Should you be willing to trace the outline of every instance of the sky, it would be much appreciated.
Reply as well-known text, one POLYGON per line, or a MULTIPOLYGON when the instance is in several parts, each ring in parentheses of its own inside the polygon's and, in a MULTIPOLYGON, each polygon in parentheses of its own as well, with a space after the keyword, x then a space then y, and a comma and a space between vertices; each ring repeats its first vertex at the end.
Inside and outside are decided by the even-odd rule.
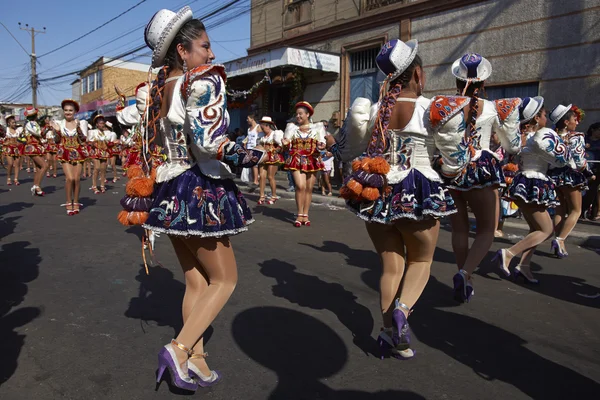
MULTIPOLYGON (((38 57, 37 72, 39 79, 51 78, 82 69, 102 56, 113 57, 144 44, 143 34, 145 25, 158 9, 167 8, 175 11, 186 5, 191 7, 196 19, 232 0, 104 0, 100 1, 46 0, 29 0, 25 3, 12 2, 28 6, 2 7, 0 20, 21 45, 14 40, 4 27, 0 25, 0 102, 31 102, 30 73, 31 34, 19 28, 26 24, 41 32, 45 26, 47 33, 35 35, 36 53, 38 57), (45 54, 96 28, 140 2, 139 6, 87 36, 55 52, 45 54)), ((223 63, 246 55, 250 42, 250 12, 250 0, 241 0, 224 13, 218 14, 205 21, 217 63, 223 63), (218 25, 211 29, 211 24, 218 25)), ((38 105, 59 105, 62 99, 71 97, 71 84, 78 76, 74 74, 66 77, 40 83, 38 90, 38 105)), ((151 49, 146 49, 125 58, 132 61, 150 63, 150 58, 146 55, 151 49)))

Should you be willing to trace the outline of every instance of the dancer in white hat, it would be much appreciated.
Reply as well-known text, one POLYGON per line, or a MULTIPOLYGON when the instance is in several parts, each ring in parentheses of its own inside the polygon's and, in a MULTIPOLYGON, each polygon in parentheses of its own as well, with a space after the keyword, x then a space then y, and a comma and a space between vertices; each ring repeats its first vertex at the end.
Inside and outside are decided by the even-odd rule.
POLYGON ((498 188, 506 185, 498 155, 490 150, 492 132, 496 132, 505 151, 512 155, 519 151, 521 143, 518 110, 521 100, 517 98, 497 100, 493 102, 481 99, 485 81, 492 74, 492 66, 488 60, 476 53, 469 53, 455 61, 451 70, 456 79, 457 89, 462 96, 438 96, 433 99, 430 108, 431 129, 442 156, 441 172, 446 179, 456 205, 458 212, 451 216, 453 249, 459 271, 453 278, 455 299, 460 302, 468 301, 473 294, 471 276, 491 247, 498 222, 499 208, 498 188), (472 210, 476 219, 476 233, 474 242, 469 249, 469 236, 470 226, 468 208, 472 210))
POLYGON ((587 178, 595 179, 587 164, 585 156, 585 133, 574 131, 585 115, 583 111, 577 107, 570 104, 566 106, 558 104, 552 111, 549 116, 550 121, 555 125, 557 132, 566 145, 570 154, 569 164, 560 168, 552 168, 548 173, 551 179, 555 182, 560 202, 556 209, 554 220, 556 238, 552 242, 551 248, 559 259, 569 256, 565 246, 565 241, 577 223, 582 211, 582 191, 587 189, 587 178))
MULTIPOLYGON (((145 221, 144 228, 168 235, 182 267, 186 283, 186 290, 183 302, 183 326, 177 337, 163 347, 159 353, 158 382, 168 368, 173 382, 178 388, 193 391, 199 386, 208 386, 217 382, 221 376, 207 367, 203 335, 229 299, 237 282, 237 266, 229 236, 245 231, 253 220, 245 200, 233 181, 234 176, 228 166, 252 167, 265 157, 261 149, 247 150, 227 139, 229 118, 226 108, 225 68, 221 65, 211 64, 215 57, 203 22, 193 18, 191 8, 185 7, 176 13, 165 9, 156 13, 145 28, 145 42, 152 50, 152 68, 162 67, 150 89, 148 102, 142 106, 147 123, 142 151, 145 161, 147 152, 157 155, 162 147, 164 159, 149 175, 150 162, 144 161, 142 166, 146 174, 157 178, 151 202, 145 197, 125 199, 120 203, 126 207, 119 220, 134 215, 145 221)), ((135 181, 146 182, 147 176, 129 180, 127 194, 145 193, 146 187, 139 187, 135 181)))
POLYGON ((258 144, 264 147, 267 153, 267 157, 264 163, 259 168, 259 187, 260 193, 258 203, 260 205, 265 203, 270 204, 274 204, 279 198, 276 193, 276 184, 275 177, 279 167, 284 164, 284 158, 282 153, 283 149, 282 147, 283 131, 278 130, 272 118, 268 116, 263 116, 259 123, 262 132, 259 135, 258 144), (265 188, 268 179, 271 190, 271 195, 268 200, 265 200, 265 188))
POLYGON ((432 136, 428 134, 424 121, 430 100, 422 96, 425 79, 421 58, 417 55, 418 45, 416 39, 405 42, 395 39, 384 44, 376 59, 377 66, 387 77, 381 86, 380 101, 371 107, 371 101, 365 98, 357 98, 350 109, 338 141, 343 161, 350 161, 365 151, 368 156, 353 160, 353 173, 340 192, 347 201, 347 207, 366 223, 366 229, 382 261, 383 269, 380 284, 380 295, 383 326, 378 339, 382 359, 387 354, 403 359, 412 358, 416 352, 411 348, 408 318, 413 307, 420 297, 428 281, 440 227, 439 219, 456 212, 453 201, 440 176, 431 166, 430 158, 435 150, 432 136))
POLYGON ((555 207, 559 204, 554 184, 548 176, 548 166, 561 168, 568 164, 570 153, 560 137, 552 130, 546 127, 547 120, 542 97, 538 96, 533 98, 525 98, 520 108, 521 131, 527 135, 527 141, 520 154, 520 171, 513 179, 506 192, 505 197, 516 203, 523 214, 530 228, 530 233, 523 239, 513 246, 507 249, 502 249, 497 252, 495 258, 503 272, 508 276, 513 275, 515 279, 522 277, 525 283, 537 284, 538 280, 533 277, 530 268, 531 259, 538 245, 545 241, 552 235, 553 227, 552 220, 547 211, 548 208, 555 207), (510 268, 511 259, 522 254, 522 256, 513 273, 510 268))

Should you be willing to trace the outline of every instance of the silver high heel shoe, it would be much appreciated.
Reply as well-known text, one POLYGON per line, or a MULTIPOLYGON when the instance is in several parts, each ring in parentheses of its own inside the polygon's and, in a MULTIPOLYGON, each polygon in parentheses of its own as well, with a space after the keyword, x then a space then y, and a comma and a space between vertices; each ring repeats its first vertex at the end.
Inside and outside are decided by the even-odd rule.
POLYGON ((159 361, 157 376, 157 385, 161 382, 162 377, 165 370, 168 369, 170 374, 172 384, 178 388, 194 392, 199 386, 190 378, 188 374, 183 372, 171 344, 176 346, 188 354, 191 354, 191 350, 185 346, 172 339, 171 343, 164 346, 158 354, 158 363, 159 361))

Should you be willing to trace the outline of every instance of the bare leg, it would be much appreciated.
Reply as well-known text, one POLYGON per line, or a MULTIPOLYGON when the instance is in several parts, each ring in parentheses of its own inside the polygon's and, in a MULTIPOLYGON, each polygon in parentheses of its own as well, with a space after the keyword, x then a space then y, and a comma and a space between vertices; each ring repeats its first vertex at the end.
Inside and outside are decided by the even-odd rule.
POLYGON ((37 171, 34 176, 34 180, 33 184, 39 187, 44 176, 48 168, 48 165, 45 160, 43 156, 34 156, 36 157, 32 157, 33 162, 37 167, 37 171))
POLYGON ((14 158, 9 156, 6 157, 7 163, 6 167, 7 169, 7 183, 10 183, 11 179, 11 173, 13 168, 18 169, 18 166, 14 158))
POLYGON ((65 180, 66 202, 68 209, 73 202, 73 192, 75 183, 75 179, 74 174, 76 173, 75 166, 68 163, 62 163, 63 171, 65 175, 65 180))
POLYGON ((253 176, 253 180, 254 184, 258 185, 259 183, 259 173, 258 166, 253 166, 252 169, 253 176))
POLYGON ((265 195, 265 189, 268 170, 267 166, 262 166, 262 164, 259 168, 259 195, 260 199, 264 199, 265 195))
POLYGON ((106 176, 107 164, 107 160, 99 160, 99 165, 100 171, 99 176, 100 174, 100 186, 103 187, 105 186, 106 176))
POLYGON ((297 206, 297 213, 298 215, 297 220, 302 222, 305 218, 300 215, 304 214, 304 204, 306 196, 305 191, 307 188, 307 175, 299 171, 292 171, 293 176, 295 188, 295 198, 297 206))
POLYGON ((390 328, 394 325, 392 317, 394 308, 393 304, 399 293, 400 289, 400 283, 403 277, 405 268, 405 254, 404 243, 401 233, 393 226, 374 223, 366 223, 366 229, 377 252, 381 258, 382 264, 382 274, 380 280, 380 302, 384 328, 390 328))
POLYGON ((476 218, 476 234, 474 242, 470 248, 463 268, 470 277, 483 259, 487 254, 494 240, 494 233, 496 229, 498 210, 498 197, 494 188, 485 188, 481 189, 476 189, 463 193, 476 218))
POLYGON ((455 202, 457 213, 451 215, 450 217, 452 229, 452 246, 456 261, 457 266, 459 270, 463 268, 469 252, 469 221, 467 204, 460 191, 451 190, 451 194, 455 202))
POLYGON ((268 168, 268 176, 269 184, 271 189, 271 193, 273 197, 276 197, 276 182, 275 177, 278 170, 278 166, 274 165, 269 165, 268 168))
MULTIPOLYGON (((200 264, 194 255, 185 244, 183 239, 172 236, 169 236, 174 248, 180 264, 184 273, 186 285, 182 308, 182 314, 184 323, 188 320, 194 306, 207 289, 209 284, 208 278, 204 272, 200 264)), ((204 375, 210 375, 210 369, 206 363, 205 359, 193 359, 194 364, 201 370, 204 375)), ((203 344, 203 337, 200 338, 193 348, 194 352, 200 353, 204 353, 203 344)))
POLYGON ((332 191, 329 172, 325 171, 323 171, 323 174, 324 186, 327 190, 328 193, 331 193, 332 191))
POLYGON ((17 181, 18 181, 18 177, 20 169, 22 168, 21 165, 23 157, 17 157, 15 161, 18 167, 14 168, 14 180, 17 181))
MULTIPOLYGON (((95 189, 97 189, 98 173, 99 175, 100 167, 100 160, 96 159, 93 160, 94 166, 94 168, 92 178, 92 187, 95 189)), ((85 175, 85 170, 84 172, 84 177, 85 175)))
MULTIPOLYGON (((182 240, 188 248, 195 256, 198 261, 196 268, 200 266, 209 283, 207 288, 197 298, 176 340, 187 347, 195 346, 198 341, 222 309, 233 292, 237 283, 237 267, 233 250, 228 238, 211 239, 201 238, 190 238, 182 240)), ((180 363, 184 363, 188 358, 187 354, 176 347, 174 349, 180 363)))
POLYGON ((80 182, 81 172, 84 166, 80 163, 78 163, 73 167, 75 171, 74 175, 73 196, 73 201, 76 206, 79 202, 80 188, 80 182))
POLYGON ((110 164, 112 169, 113 177, 113 181, 115 182, 117 181, 117 177, 116 160, 116 156, 112 156, 110 159, 110 164))
POLYGON ((563 188, 563 193, 568 211, 568 216, 563 221, 559 229, 557 229, 557 236, 563 239, 558 241, 561 246, 563 251, 567 251, 564 243, 576 225, 581 214, 582 204, 582 194, 580 190, 570 187, 563 188))
MULTIPOLYGON (((312 200, 313 187, 314 187, 316 179, 316 173, 306 173, 306 186, 304 192, 305 199, 303 204, 304 208, 303 214, 308 216, 310 207, 312 200)), ((304 217, 306 222, 307 219, 308 221, 308 217, 304 217)))

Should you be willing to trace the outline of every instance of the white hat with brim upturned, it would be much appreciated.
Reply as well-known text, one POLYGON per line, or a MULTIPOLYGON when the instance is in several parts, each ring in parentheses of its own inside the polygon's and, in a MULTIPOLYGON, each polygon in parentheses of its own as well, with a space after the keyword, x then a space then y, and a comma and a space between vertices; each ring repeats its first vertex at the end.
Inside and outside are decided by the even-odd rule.
POLYGON ((184 24, 193 18, 192 10, 189 6, 185 6, 176 13, 167 9, 162 9, 157 12, 146 26, 144 35, 146 44, 153 50, 151 65, 153 69, 164 65, 165 57, 170 46, 175 37, 184 24))
POLYGON ((452 73, 458 80, 469 82, 479 82, 484 81, 490 77, 492 73, 492 67, 490 62, 484 57, 476 53, 468 53, 455 61, 452 66, 452 73))
POLYGON ((540 111, 543 106, 544 101, 543 97, 539 96, 531 97, 524 98, 520 107, 520 122, 523 123, 528 122, 536 116, 540 111))
POLYGON ((399 77, 412 63, 416 56, 418 48, 418 41, 414 39, 406 42, 396 39, 394 39, 384 44, 381 49, 376 58, 376 63, 378 67, 385 75, 389 77, 389 81, 392 81, 399 77))
POLYGON ((550 121, 555 125, 564 117, 567 112, 571 110, 572 104, 570 104, 566 106, 559 104, 552 111, 549 116, 550 121))

